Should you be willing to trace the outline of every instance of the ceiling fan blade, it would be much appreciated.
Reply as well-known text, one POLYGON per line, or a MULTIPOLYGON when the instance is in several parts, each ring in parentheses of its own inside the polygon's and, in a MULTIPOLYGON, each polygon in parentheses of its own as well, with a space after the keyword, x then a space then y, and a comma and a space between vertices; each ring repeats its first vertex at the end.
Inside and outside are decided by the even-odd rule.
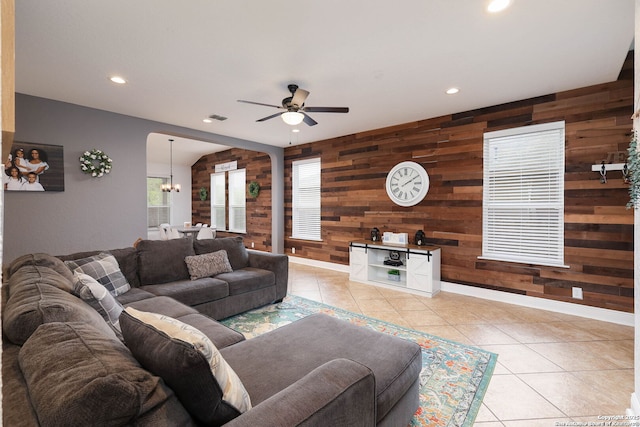
POLYGON ((304 111, 309 112, 320 112, 339 113, 348 113, 350 108, 346 107, 306 107, 305 106, 304 111))
POLYGON ((291 101, 291 104, 297 106, 298 108, 302 107, 305 101, 309 94, 309 92, 303 89, 297 88, 295 92, 291 101))
POLYGON ((303 112, 301 113, 305 116, 304 117, 303 121, 309 126, 313 126, 319 123, 316 122, 316 121, 309 116, 303 112))
POLYGON ((283 114, 279 112, 274 114, 273 114, 269 116, 256 120, 257 122, 261 122, 277 117, 282 115, 283 114))
POLYGON ((269 104, 256 102, 243 100, 237 100, 237 102, 246 103, 251 104, 258 105, 283 109, 283 108, 284 107, 275 105, 269 104))

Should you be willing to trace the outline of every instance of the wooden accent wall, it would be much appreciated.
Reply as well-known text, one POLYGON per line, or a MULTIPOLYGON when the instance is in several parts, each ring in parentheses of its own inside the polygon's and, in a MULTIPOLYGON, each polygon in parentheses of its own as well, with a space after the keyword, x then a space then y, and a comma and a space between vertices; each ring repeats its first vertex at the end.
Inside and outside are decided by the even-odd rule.
MULTIPOLYGON (((211 224, 210 196, 211 192, 210 175, 215 172, 215 165, 233 161, 237 161, 238 169, 246 169, 247 187, 250 182, 255 181, 259 183, 261 188, 257 198, 249 197, 248 188, 246 201, 247 217, 247 234, 240 234, 244 239, 246 246, 250 247, 253 241, 255 249, 267 251, 271 251, 271 232, 272 228, 271 199, 271 161, 268 154, 242 149, 232 149, 212 154, 201 157, 192 167, 192 220, 194 224, 199 222, 211 224), (206 201, 200 201, 200 189, 203 187, 207 189, 208 196, 206 201)), ((217 237, 234 236, 238 234, 217 231, 217 237)))
POLYGON ((628 200, 628 185, 624 184, 620 172, 610 172, 607 184, 600 184, 600 174, 591 171, 591 165, 602 162, 609 152, 626 151, 631 137, 633 104, 633 55, 627 59, 618 81, 598 85, 346 136, 285 149, 285 248, 289 255, 294 247, 297 256, 334 263, 349 264, 348 244, 351 240, 368 238, 371 227, 378 227, 380 231, 407 232, 412 237, 417 229, 425 230, 429 243, 442 246, 442 280, 457 283, 629 312, 633 312, 633 211, 625 207, 628 200), (570 268, 557 268, 477 259, 481 254, 482 230, 483 132, 560 120, 566 121, 565 217, 565 262, 570 268), (312 242, 288 238, 291 234, 291 164, 293 160, 322 157, 322 242, 312 242), (384 187, 387 173, 397 162, 412 160, 422 164, 430 175, 430 189, 426 199, 416 206, 405 209, 393 204, 386 195, 384 187), (584 301, 571 298, 572 287, 584 288, 584 301))

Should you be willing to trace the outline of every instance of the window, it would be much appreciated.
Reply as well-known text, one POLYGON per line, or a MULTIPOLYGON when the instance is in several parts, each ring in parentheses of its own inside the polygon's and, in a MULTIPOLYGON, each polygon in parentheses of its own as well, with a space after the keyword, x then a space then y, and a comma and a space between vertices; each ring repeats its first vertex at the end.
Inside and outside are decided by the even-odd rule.
POLYGON ((293 223, 292 238, 311 240, 321 240, 321 204, 320 200, 321 168, 321 163, 320 158, 312 159, 293 162, 292 178, 293 182, 292 207, 293 205, 292 216, 293 223))
POLYGON ((223 172, 211 174, 211 193, 210 197, 211 211, 211 225, 216 227, 217 230, 226 230, 226 218, 225 214, 226 206, 226 188, 225 173, 223 172))
POLYGON ((160 177, 147 177, 147 187, 148 223, 148 228, 156 227, 163 223, 170 223, 170 193, 163 192, 161 189, 162 185, 169 183, 169 179, 160 177))
POLYGON ((239 169, 226 172, 222 172, 211 174, 211 224, 219 230, 227 230, 233 232, 246 233, 246 169, 239 169), (227 227, 227 172, 228 174, 228 230, 227 227))
POLYGON ((239 169, 237 170, 229 171, 229 231, 245 233, 246 231, 246 169, 239 169))
POLYGON ((513 129, 486 133, 484 137, 483 233, 482 258, 543 265, 562 266, 564 262, 564 122, 541 124, 513 129))

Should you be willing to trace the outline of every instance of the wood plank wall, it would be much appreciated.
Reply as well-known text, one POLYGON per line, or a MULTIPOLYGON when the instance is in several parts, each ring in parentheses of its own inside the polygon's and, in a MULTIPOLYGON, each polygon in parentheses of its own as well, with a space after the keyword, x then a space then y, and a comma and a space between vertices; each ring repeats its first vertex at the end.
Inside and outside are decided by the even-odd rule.
MULTIPOLYGON (((272 227, 271 212, 271 161, 268 154, 242 149, 232 149, 212 154, 201 157, 192 167, 192 220, 194 224, 199 222, 211 224, 210 194, 210 174, 215 173, 215 165, 236 160, 238 169, 246 169, 247 186, 252 181, 258 182, 261 188, 257 198, 250 197, 247 188, 246 211, 247 229, 249 233, 240 235, 245 239, 245 245, 250 248, 253 241, 255 249, 271 251, 271 231, 272 227), (200 201, 200 191, 203 187, 207 189, 208 196, 206 201, 200 201)), ((239 235, 235 233, 217 232, 218 237, 239 235)), ((227 188, 227 207, 228 205, 228 186, 227 188)))
MULTIPOLYGON (((633 212, 625 208, 628 198, 628 186, 623 183, 620 172, 610 172, 607 184, 600 184, 599 173, 591 171, 591 165, 603 161, 609 152, 625 151, 631 138, 633 102, 633 57, 630 53, 617 81, 400 125, 287 148, 285 152, 285 247, 288 254, 295 248, 295 256, 341 264, 349 263, 348 243, 353 240, 368 238, 371 227, 378 227, 381 231, 406 232, 411 236, 419 229, 424 230, 430 243, 442 247, 442 279, 451 282, 629 312, 633 312, 633 212), (532 265, 480 260, 482 235, 482 153, 484 132, 560 120, 566 121, 565 215, 565 262, 570 268, 555 268, 532 265), (291 161, 321 156, 322 166, 322 243, 291 239, 291 161), (387 173, 397 162, 411 160, 422 163, 430 175, 430 189, 426 199, 415 207, 405 208, 393 204, 386 195, 384 186, 387 173), (571 299, 571 290, 574 286, 583 288, 584 300, 571 299)), ((238 168, 247 167, 247 183, 256 180, 263 186, 259 198, 247 200, 248 222, 245 244, 255 243, 256 249, 271 251, 270 164, 268 156, 245 150, 234 149, 204 157, 193 166, 193 222, 210 222, 209 200, 200 202, 199 187, 209 188, 209 176, 216 164, 238 159, 238 168)))
POLYGON ((600 184, 600 174, 591 171, 591 165, 606 159, 609 152, 626 151, 631 137, 633 104, 633 56, 625 62, 618 81, 361 133, 285 149, 285 236, 291 236, 291 164, 294 160, 322 157, 322 242, 311 242, 285 238, 287 254, 295 247, 296 256, 348 265, 350 240, 368 238, 371 227, 378 227, 381 231, 406 232, 412 237, 418 229, 424 230, 429 242, 442 247, 442 279, 446 281, 629 312, 633 312, 633 211, 625 208, 628 198, 628 185, 624 184, 620 172, 610 172, 607 184, 600 184), (566 121, 565 219, 565 262, 570 268, 555 268, 477 259, 481 254, 482 226, 483 132, 560 120, 566 121), (393 204, 386 195, 384 187, 387 173, 397 162, 412 160, 422 164, 430 175, 430 189, 426 199, 415 207, 405 208, 393 204), (583 288, 584 300, 571 299, 573 286, 583 288))

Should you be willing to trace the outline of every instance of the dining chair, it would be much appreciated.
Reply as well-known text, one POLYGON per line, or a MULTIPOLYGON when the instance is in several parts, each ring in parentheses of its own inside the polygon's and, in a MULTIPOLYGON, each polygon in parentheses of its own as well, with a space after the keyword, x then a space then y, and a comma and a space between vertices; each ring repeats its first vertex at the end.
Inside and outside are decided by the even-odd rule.
POLYGON ((168 238, 171 239, 177 239, 182 238, 182 236, 178 230, 174 227, 170 227, 168 234, 168 238))
POLYGON ((160 240, 168 240, 168 237, 164 227, 161 226, 163 225, 159 225, 158 228, 160 240))
POLYGON ((202 227, 199 231, 196 238, 197 240, 208 239, 212 239, 215 237, 211 228, 207 227, 202 227))

